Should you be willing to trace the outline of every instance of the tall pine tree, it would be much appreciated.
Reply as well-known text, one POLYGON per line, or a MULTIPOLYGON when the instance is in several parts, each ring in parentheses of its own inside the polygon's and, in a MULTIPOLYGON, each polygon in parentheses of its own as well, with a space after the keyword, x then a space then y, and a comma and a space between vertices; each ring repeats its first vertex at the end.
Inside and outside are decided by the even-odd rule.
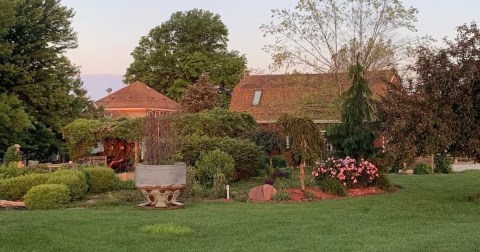
POLYGON ((358 62, 350 68, 349 76, 352 80, 352 85, 344 94, 345 101, 342 105, 342 123, 327 128, 326 135, 327 140, 332 144, 338 156, 342 157, 349 156, 357 159, 361 158, 366 159, 374 154, 375 148, 373 144, 374 140, 374 134, 370 124, 372 119, 373 109, 373 104, 372 93, 368 85, 368 81, 363 76, 363 69, 360 63, 358 62))

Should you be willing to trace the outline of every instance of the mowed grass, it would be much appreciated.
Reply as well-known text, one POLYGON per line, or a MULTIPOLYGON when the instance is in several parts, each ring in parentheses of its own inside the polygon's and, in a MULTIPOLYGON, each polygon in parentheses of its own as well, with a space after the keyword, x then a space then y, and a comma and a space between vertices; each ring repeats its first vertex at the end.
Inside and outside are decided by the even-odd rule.
POLYGON ((480 191, 480 172, 466 172, 461 174, 441 175, 395 175, 389 176, 393 183, 400 185, 404 188, 394 193, 365 197, 302 203, 250 203, 196 202, 188 203, 184 210, 146 210, 131 206, 107 206, 92 208, 75 208, 46 211, 0 211, 0 251, 478 251, 480 247, 480 204, 468 202, 468 196, 480 191))

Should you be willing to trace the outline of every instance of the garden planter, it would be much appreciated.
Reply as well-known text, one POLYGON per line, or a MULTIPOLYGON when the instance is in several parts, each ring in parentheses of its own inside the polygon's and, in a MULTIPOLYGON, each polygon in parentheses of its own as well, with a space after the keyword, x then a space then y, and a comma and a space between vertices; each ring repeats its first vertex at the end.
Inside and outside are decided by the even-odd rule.
POLYGON ((135 169, 135 186, 142 194, 145 200, 140 206, 147 206, 163 208, 183 206, 183 203, 177 201, 178 195, 184 190, 186 183, 186 163, 176 163, 173 165, 148 165, 138 164, 135 169))

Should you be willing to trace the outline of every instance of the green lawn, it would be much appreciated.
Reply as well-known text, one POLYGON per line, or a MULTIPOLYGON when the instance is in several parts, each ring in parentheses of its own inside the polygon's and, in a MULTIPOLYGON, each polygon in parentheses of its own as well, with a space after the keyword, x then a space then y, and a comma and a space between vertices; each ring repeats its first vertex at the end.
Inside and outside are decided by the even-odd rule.
POLYGON ((190 202, 185 209, 164 211, 139 209, 133 206, 106 206, 91 208, 75 208, 47 211, 0 211, 0 251, 211 251, 436 251, 477 251, 480 247, 480 204, 469 203, 466 197, 480 190, 480 172, 466 172, 461 174, 441 175, 390 176, 392 182, 401 185, 403 189, 389 194, 358 198, 352 198, 304 203, 246 203, 190 202), (151 224, 169 224, 161 227, 147 227, 151 224))

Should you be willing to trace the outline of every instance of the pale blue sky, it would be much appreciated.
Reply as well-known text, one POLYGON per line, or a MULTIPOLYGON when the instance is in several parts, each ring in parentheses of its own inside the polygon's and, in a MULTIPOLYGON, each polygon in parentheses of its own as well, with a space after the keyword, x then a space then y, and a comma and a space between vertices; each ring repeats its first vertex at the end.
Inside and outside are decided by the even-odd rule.
MULTIPOLYGON (((257 68, 267 70, 271 60, 269 55, 261 50, 263 46, 273 42, 273 38, 264 38, 259 28, 263 24, 271 21, 271 9, 295 8, 297 0, 126 0, 62 0, 63 4, 74 9, 76 14, 73 20, 73 27, 78 34, 79 47, 67 53, 73 63, 80 66, 84 81, 90 95, 95 99, 102 97, 105 85, 109 85, 115 90, 121 87, 120 83, 106 83, 104 76, 101 82, 94 82, 92 75, 112 75, 116 76, 111 82, 117 82, 122 79, 117 75, 123 75, 132 60, 130 53, 136 46, 141 36, 146 35, 149 30, 167 20, 173 12, 189 10, 195 8, 206 9, 218 14, 229 30, 229 48, 238 51, 247 56, 249 68, 257 68)), ((437 39, 447 36, 451 37, 455 36, 455 27, 474 20, 480 23, 480 1, 476 0, 403 0, 404 6, 414 6, 419 10, 417 27, 419 36, 430 35, 437 39)))

